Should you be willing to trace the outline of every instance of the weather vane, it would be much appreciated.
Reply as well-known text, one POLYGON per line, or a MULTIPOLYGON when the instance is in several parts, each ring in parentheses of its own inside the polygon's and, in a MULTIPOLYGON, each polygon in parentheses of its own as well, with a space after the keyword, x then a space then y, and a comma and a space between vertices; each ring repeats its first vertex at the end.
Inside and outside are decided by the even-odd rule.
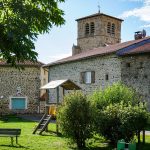
POLYGON ((98 1, 98 13, 100 13, 100 5, 98 1))

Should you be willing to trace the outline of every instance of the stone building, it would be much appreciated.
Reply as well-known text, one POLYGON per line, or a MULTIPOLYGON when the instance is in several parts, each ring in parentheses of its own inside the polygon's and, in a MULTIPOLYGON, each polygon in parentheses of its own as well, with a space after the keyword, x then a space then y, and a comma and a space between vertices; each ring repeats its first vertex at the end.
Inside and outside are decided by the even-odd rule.
MULTIPOLYGON (((78 39, 77 46, 73 46, 72 52, 72 56, 45 65, 45 67, 49 69, 49 81, 63 79, 69 79, 73 81, 82 88, 85 93, 90 93, 98 89, 103 89, 109 85, 111 85, 116 82, 121 81, 127 85, 133 87, 139 94, 143 96, 143 100, 147 100, 150 110, 150 76, 149 78, 150 70, 150 37, 145 37, 143 36, 139 39, 126 42, 120 44, 121 28, 121 22, 123 21, 117 18, 102 14, 97 14, 79 19, 77 19, 78 23, 78 39), (86 38, 86 33, 91 32, 87 30, 87 21, 89 25, 91 21, 94 22, 94 30, 92 24, 92 36, 87 36, 86 38), (83 39, 79 37, 84 36, 83 39), (100 22, 98 25, 98 19, 100 22), (79 32, 80 29, 83 32, 79 32)), ((48 101, 51 102, 51 99, 48 101)))
MULTIPOLYGON (((41 76, 41 71, 43 63, 39 62, 34 63, 32 62, 27 61, 23 63, 19 63, 18 65, 23 66, 25 70, 19 70, 13 67, 12 67, 4 61, 0 60, 0 112, 1 114, 12 113, 39 113, 40 108, 40 88, 42 84, 41 81, 42 78, 44 80, 45 77, 41 76)), ((41 108, 42 111, 45 108, 41 108)), ((41 107, 44 107, 43 104, 41 107)))

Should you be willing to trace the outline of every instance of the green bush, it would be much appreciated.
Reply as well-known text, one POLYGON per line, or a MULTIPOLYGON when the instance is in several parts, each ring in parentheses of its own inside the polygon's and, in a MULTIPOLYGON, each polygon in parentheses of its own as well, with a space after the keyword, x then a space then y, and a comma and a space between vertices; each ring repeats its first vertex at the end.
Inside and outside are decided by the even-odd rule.
POLYGON ((58 114, 58 120, 62 133, 71 139, 76 143, 79 149, 81 148, 81 149, 85 147, 85 143, 86 139, 91 137, 92 135, 93 117, 93 107, 92 107, 90 102, 86 99, 88 98, 80 92, 73 92, 64 97, 64 101, 61 107, 59 107, 58 114))
POLYGON ((147 113, 142 103, 140 106, 128 106, 122 104, 124 103, 117 103, 115 104, 111 104, 99 113, 99 119, 102 119, 100 120, 96 120, 96 126, 97 132, 104 136, 105 138, 109 140, 113 143, 117 143, 117 141, 121 139, 125 139, 128 142, 132 140, 137 131, 141 131, 146 127, 147 121, 147 113))
POLYGON ((91 97, 91 98, 94 103, 96 107, 97 114, 95 118, 95 131, 101 135, 102 135, 112 143, 115 144, 120 139, 124 139, 128 141, 132 140, 134 136, 137 131, 140 131, 146 127, 147 121, 147 113, 146 108, 141 102, 140 104, 140 99, 133 90, 120 83, 117 83, 107 88, 102 91, 95 92, 91 97))
POLYGON ((95 91, 91 97, 90 96, 91 101, 92 99, 96 105, 96 107, 100 110, 104 108, 110 104, 113 104, 123 102, 123 104, 129 105, 127 104, 135 105, 139 103, 140 102, 140 98, 133 89, 128 87, 121 83, 116 83, 111 86, 109 86, 103 90, 95 91))

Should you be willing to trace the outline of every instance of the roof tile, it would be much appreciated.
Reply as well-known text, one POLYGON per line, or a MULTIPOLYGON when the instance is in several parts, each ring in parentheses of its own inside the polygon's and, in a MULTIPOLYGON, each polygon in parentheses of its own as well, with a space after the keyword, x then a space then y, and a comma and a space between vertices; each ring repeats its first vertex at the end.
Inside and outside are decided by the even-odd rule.
MULTIPOLYGON (((104 47, 95 48, 91 50, 86 51, 79 54, 78 54, 65 58, 62 59, 48 64, 46 65, 43 66, 45 67, 51 66, 55 65, 65 63, 79 60, 84 59, 91 57, 102 55, 106 55, 111 53, 115 53, 120 50, 127 47, 144 41, 145 39, 145 41, 150 39, 150 37, 147 37, 142 39, 129 41, 128 42, 120 43, 104 47)), ((134 50, 129 52, 130 53, 135 53, 139 52, 137 53, 149 52, 149 44, 144 45, 139 48, 135 49, 134 50)))
MULTIPOLYGON (((26 66, 41 66, 45 64, 39 61, 35 62, 29 61, 25 61, 23 62, 17 63, 17 65, 26 66)), ((0 66, 9 66, 12 64, 9 64, 4 60, 1 59, 0 62, 0 66)))

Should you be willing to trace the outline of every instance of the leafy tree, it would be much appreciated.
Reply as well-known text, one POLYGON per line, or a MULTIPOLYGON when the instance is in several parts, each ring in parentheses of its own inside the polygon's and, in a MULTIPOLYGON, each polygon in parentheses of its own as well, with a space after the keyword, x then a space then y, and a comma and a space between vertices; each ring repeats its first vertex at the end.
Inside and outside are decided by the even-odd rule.
POLYGON ((63 18, 64 12, 60 9, 58 8, 58 4, 59 2, 63 2, 66 0, 12 0, 1 0, 0 3, 0 58, 3 57, 8 63, 12 63, 13 65, 17 62, 27 60, 36 61, 38 53, 33 50, 35 49, 34 42, 39 34, 48 33, 49 31, 54 25, 57 26, 61 25, 65 22, 63 18))
POLYGON ((58 120, 62 133, 71 139, 76 143, 79 149, 83 149, 85 147, 85 143, 86 139, 91 137, 92 133, 92 129, 93 119, 94 118, 93 113, 93 107, 92 107, 90 102, 87 99, 85 95, 84 95, 80 92, 74 92, 69 94, 64 97, 64 101, 62 105, 59 109, 58 114, 58 120))
POLYGON ((102 91, 102 90, 95 92, 91 97, 91 98, 94 103, 96 108, 97 114, 95 117, 95 131, 101 135, 102 135, 112 143, 115 144, 118 140, 123 138, 124 139, 129 142, 133 138, 137 131, 140 131, 146 127, 148 118, 147 115, 146 107, 140 102, 140 98, 137 95, 134 90, 120 83, 117 83, 113 85, 108 87, 102 91))

